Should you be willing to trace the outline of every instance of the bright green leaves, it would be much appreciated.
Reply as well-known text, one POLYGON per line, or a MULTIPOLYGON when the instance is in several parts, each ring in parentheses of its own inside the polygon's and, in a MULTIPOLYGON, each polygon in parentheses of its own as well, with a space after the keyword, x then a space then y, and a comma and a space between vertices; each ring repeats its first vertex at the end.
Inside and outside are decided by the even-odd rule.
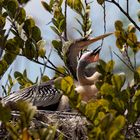
POLYGON ((46 41, 45 40, 41 40, 37 42, 37 46, 38 56, 42 57, 43 59, 46 53, 46 49, 45 47, 46 45, 46 41))
POLYGON ((125 124, 125 120, 126 121, 124 117, 125 116, 120 115, 115 118, 110 126, 109 131, 107 133, 107 138, 108 140, 119 139, 124 139, 124 136, 121 135, 121 131, 125 124))
POLYGON ((41 1, 42 4, 45 9, 46 10, 51 13, 53 11, 51 6, 47 3, 43 1, 41 1))
POLYGON ((73 85, 73 79, 69 76, 65 77, 64 77, 61 82, 61 91, 62 89, 65 93, 66 94, 70 93, 71 91, 71 89, 73 85))
POLYGON ((97 122, 96 123, 97 119, 96 121, 98 114, 98 112, 100 117, 101 117, 100 114, 101 114, 101 110, 105 110, 103 111, 106 112, 108 111, 109 103, 108 101, 104 99, 99 99, 101 100, 95 101, 87 102, 89 103, 85 105, 85 112, 84 113, 87 117, 88 118, 92 121, 94 122, 94 120, 96 124, 97 122))
POLYGON ((115 22, 115 26, 116 32, 115 30, 115 35, 117 39, 116 41, 116 45, 123 53, 124 46, 128 47, 126 48, 130 47, 133 51, 135 54, 139 49, 140 43, 138 42, 137 37, 135 31, 136 33, 136 28, 133 24, 129 24, 126 30, 123 26, 123 25, 122 21, 118 20, 115 22))
POLYGON ((74 108, 78 108, 76 107, 80 106, 80 99, 79 95, 75 92, 74 88, 75 88, 72 77, 68 76, 67 76, 63 78, 58 78, 58 79, 55 83, 55 85, 57 88, 62 90, 64 95, 68 96, 70 101, 70 103, 74 108))
POLYGON ((6 128, 9 133, 11 139, 16 139, 31 140, 31 131, 29 130, 30 126, 30 124, 36 112, 36 107, 34 106, 30 103, 24 102, 26 101, 22 102, 24 101, 18 101, 20 102, 16 103, 16 107, 18 108, 19 112, 18 121, 15 121, 14 119, 9 122, 6 122, 5 124, 6 128))
POLYGON ((126 80, 125 75, 126 74, 118 74, 120 75, 114 74, 112 77, 111 82, 112 80, 112 85, 114 86, 116 91, 120 91, 125 82, 125 78, 126 80))
POLYGON ((140 100, 140 90, 137 90, 134 95, 133 98, 134 106, 134 110, 138 112, 139 114, 140 112, 140 106, 139 108, 140 100))
POLYGON ((23 74, 17 71, 14 73, 14 76, 16 80, 17 80, 20 85, 21 90, 23 88, 24 88, 28 87, 34 84, 36 83, 34 83, 28 78, 26 70, 24 70, 23 74))
POLYGON ((85 108, 90 112, 86 112, 88 113, 88 118, 92 119, 93 123, 88 128, 88 135, 89 139, 107 139, 111 140, 116 138, 119 139, 124 136, 121 133, 121 132, 125 125, 125 117, 121 115, 116 115, 116 111, 112 109, 109 109, 109 104, 110 104, 107 100, 103 99, 100 99, 100 100, 90 103, 90 102, 85 106, 89 106, 85 108))
POLYGON ((99 60, 99 66, 98 64, 97 69, 101 74, 106 74, 104 73, 108 74, 106 73, 112 73, 114 66, 114 61, 112 60, 107 63, 105 61, 101 60, 99 60))
POLYGON ((17 106, 20 112, 20 119, 21 123, 20 121, 21 128, 24 128, 22 129, 27 128, 30 126, 30 123, 33 118, 33 116, 34 116, 37 109, 37 108, 30 103, 25 102, 21 102, 21 101, 17 103, 17 106))
POLYGON ((55 1, 51 0, 49 4, 43 1, 41 2, 43 6, 49 13, 53 14, 52 22, 54 26, 51 26, 51 28, 60 38, 65 29, 66 28, 65 25, 66 24, 65 21, 64 15, 62 11, 61 5, 62 5, 63 0, 55 1))
POLYGON ((8 122, 9 121, 11 117, 10 110, 8 107, 4 107, 0 102, 0 110, 1 114, 0 117, 0 121, 4 122, 8 122))
POLYGON ((83 5, 82 4, 81 0, 67 0, 67 3, 69 7, 73 9, 78 13, 80 13, 82 10, 83 5))
POLYGON ((109 96, 114 96, 114 90, 113 86, 107 83, 105 83, 101 86, 100 93, 101 91, 101 95, 105 95, 106 96, 111 95, 109 96))

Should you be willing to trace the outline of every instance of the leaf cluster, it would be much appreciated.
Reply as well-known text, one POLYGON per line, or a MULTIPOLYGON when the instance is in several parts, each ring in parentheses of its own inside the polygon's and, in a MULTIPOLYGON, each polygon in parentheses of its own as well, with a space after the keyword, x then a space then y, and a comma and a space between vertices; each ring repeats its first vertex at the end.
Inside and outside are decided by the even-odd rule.
POLYGON ((34 19, 30 18, 32 17, 27 17, 26 12, 24 8, 24 5, 30 0, 2 0, 0 3, 1 7, 0 21, 0 33, 1 31, 0 40, 0 44, 2 51, 1 50, 2 58, 0 61, 0 75, 2 76, 8 68, 14 61, 15 60, 17 55, 21 55, 24 56, 29 59, 38 59, 38 57, 44 57, 46 52, 45 46, 45 42, 46 41, 42 40, 41 32, 39 28, 35 23, 34 19), (10 28, 9 29, 5 29, 6 22, 7 20, 10 24, 10 28))

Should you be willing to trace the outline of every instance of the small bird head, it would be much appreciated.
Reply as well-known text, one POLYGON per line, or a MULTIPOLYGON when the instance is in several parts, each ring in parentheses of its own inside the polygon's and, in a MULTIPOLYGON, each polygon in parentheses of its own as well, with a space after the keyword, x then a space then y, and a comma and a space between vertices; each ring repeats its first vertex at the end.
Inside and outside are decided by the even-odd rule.
POLYGON ((101 48, 102 47, 98 47, 92 51, 87 52, 82 55, 80 59, 80 61, 87 61, 85 62, 90 63, 97 62, 99 59, 99 55, 101 48))

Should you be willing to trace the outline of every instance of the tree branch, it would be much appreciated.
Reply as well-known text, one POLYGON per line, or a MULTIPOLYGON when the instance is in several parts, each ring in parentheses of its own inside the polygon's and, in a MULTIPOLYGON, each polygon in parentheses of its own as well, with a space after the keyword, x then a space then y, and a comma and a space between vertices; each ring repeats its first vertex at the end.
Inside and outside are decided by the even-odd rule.
POLYGON ((111 3, 112 3, 117 6, 122 13, 133 23, 136 28, 140 31, 140 28, 136 23, 130 16, 127 12, 125 12, 123 8, 114 0, 110 1, 108 0, 104 0, 111 3))

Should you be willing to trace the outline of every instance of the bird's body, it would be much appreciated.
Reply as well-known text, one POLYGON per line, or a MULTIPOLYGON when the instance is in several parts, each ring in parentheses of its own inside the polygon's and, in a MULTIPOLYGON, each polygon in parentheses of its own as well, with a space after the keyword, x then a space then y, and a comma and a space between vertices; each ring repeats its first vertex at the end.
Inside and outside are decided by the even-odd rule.
MULTIPOLYGON (((10 105, 20 100, 24 100, 32 103, 40 109, 45 108, 45 109, 54 110, 59 109, 57 110, 62 110, 64 111, 68 106, 68 98, 65 96, 64 96, 62 91, 54 86, 55 80, 50 80, 49 82, 40 84, 39 85, 35 85, 31 87, 17 91, 7 96, 2 98, 2 103, 7 105, 10 104, 10 105), (52 108, 54 108, 55 106, 55 109, 52 108)), ((66 61, 66 65, 72 74, 75 79, 79 81, 79 85, 80 86, 76 87, 76 91, 82 95, 83 100, 87 101, 92 98, 95 98, 96 95, 98 90, 97 89, 95 85, 95 82, 100 74, 96 73, 96 71, 92 71, 94 72, 89 75, 91 75, 90 77, 86 77, 85 72, 84 72, 86 68, 87 64, 89 64, 93 62, 87 61, 87 63, 81 60, 88 60, 88 58, 83 55, 79 61, 78 66, 77 65, 77 57, 80 51, 85 48, 92 43, 104 38, 112 34, 113 33, 109 33, 109 34, 102 35, 96 38, 92 39, 86 39, 78 40, 71 44, 66 53, 67 58, 66 61), (76 73, 76 68, 77 70, 77 76, 76 73), (82 64, 85 63, 84 65, 82 64)), ((95 58, 98 56, 96 56, 95 55, 94 60, 96 60, 95 58)))
POLYGON ((62 96, 62 91, 56 88, 55 88, 54 84, 54 80, 51 80, 45 83, 42 83, 38 85, 34 85, 30 87, 17 91, 14 92, 9 95, 6 96, 2 98, 2 103, 7 105, 9 106, 13 105, 13 103, 18 101, 20 100, 27 101, 38 107, 38 109, 57 110, 56 109, 58 105, 57 104, 62 96), (56 104, 56 108, 55 106, 56 104))
POLYGON ((91 99, 96 99, 98 91, 97 87, 95 86, 97 85, 95 85, 98 80, 98 79, 101 75, 100 73, 96 71, 96 67, 93 69, 92 74, 90 77, 87 77, 84 70, 85 70, 87 66, 91 63, 95 63, 96 64, 98 62, 99 58, 99 53, 101 48, 99 47, 93 51, 88 52, 84 54, 81 58, 78 63, 77 70, 77 75, 79 83, 79 84, 76 88, 75 90, 81 95, 82 100, 87 102, 91 99))

